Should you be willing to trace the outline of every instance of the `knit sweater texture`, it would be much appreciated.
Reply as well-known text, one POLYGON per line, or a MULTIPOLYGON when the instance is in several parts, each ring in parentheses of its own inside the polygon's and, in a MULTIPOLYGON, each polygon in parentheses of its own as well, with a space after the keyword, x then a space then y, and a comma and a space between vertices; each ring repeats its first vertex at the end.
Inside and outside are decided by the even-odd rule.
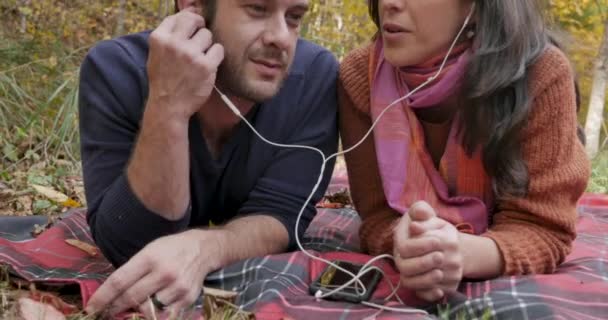
MULTIPOLYGON (((504 260, 504 275, 518 275, 536 273, 552 273, 570 252, 572 242, 576 236, 575 227, 577 220, 576 204, 586 187, 590 173, 590 164, 582 144, 577 136, 577 120, 575 94, 572 69, 568 60, 558 48, 551 47, 546 50, 529 69, 529 89, 532 99, 531 109, 526 124, 521 133, 522 154, 529 173, 529 190, 525 197, 497 200, 492 211, 490 228, 480 236, 491 238, 497 245, 504 260)), ((360 237, 363 250, 373 255, 393 252, 393 227, 402 215, 389 207, 385 197, 376 157, 374 139, 368 138, 361 146, 345 156, 353 201, 362 219, 360 237)), ((370 114, 370 84, 371 80, 369 59, 371 46, 366 46, 350 53, 341 64, 339 93, 340 109, 340 128, 343 145, 345 149, 355 144, 362 138, 372 125, 370 114)), ((429 151, 446 142, 426 140, 429 151)))

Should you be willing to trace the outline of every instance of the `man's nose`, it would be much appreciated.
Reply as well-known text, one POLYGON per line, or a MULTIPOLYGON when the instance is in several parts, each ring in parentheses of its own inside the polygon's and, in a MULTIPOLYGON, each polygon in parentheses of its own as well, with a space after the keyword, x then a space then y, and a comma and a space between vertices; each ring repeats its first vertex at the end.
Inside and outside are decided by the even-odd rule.
POLYGON ((270 46, 274 46, 282 50, 286 50, 291 44, 296 39, 293 39, 291 30, 284 17, 283 16, 271 19, 267 24, 265 32, 263 36, 263 41, 265 45, 270 46))

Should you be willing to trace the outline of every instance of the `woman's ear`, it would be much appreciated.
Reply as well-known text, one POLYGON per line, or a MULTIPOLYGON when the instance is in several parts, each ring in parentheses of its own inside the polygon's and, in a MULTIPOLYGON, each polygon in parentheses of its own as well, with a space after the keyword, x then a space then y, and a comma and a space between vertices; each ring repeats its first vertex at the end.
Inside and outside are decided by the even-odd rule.
POLYGON ((198 0, 176 0, 177 4, 177 10, 180 11, 188 10, 199 14, 202 14, 202 1, 198 0))
POLYGON ((468 23, 472 24, 476 24, 478 19, 477 16, 477 11, 478 9, 476 4, 475 1, 470 1, 467 8, 466 13, 464 17, 465 18, 470 15, 471 15, 470 22, 468 23))

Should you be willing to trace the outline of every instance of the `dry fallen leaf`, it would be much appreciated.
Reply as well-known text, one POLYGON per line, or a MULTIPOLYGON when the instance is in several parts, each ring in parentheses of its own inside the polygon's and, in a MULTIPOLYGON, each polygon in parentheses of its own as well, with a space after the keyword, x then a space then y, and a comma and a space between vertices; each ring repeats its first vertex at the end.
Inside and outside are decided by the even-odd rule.
POLYGON ((84 251, 89 255, 92 257, 97 257, 99 254, 99 250, 97 247, 76 239, 66 239, 65 242, 72 246, 73 246, 84 251))
POLYGON ((65 320, 66 318, 63 314, 53 307, 47 304, 35 301, 31 299, 27 298, 19 298, 19 312, 21 316, 24 320, 65 320))
POLYGON ((34 225, 34 229, 31 233, 33 237, 36 237, 43 233, 47 228, 46 229, 46 224, 44 225, 40 225, 36 224, 34 225))
POLYGON ((68 199, 68 200, 61 203, 60 204, 65 207, 72 208, 79 208, 83 206, 78 202, 72 199, 68 199))
POLYGON ((61 218, 57 216, 49 216, 48 221, 46 224, 40 225, 36 224, 34 225, 34 229, 31 233, 33 237, 36 237, 53 226, 58 220, 61 220, 61 218))
POLYGON ((19 216, 23 216, 30 215, 32 211, 32 208, 33 200, 31 196, 21 196, 17 198, 15 209, 15 215, 19 216))
POLYGON ((11 198, 15 195, 15 192, 12 190, 8 188, 1 188, 0 186, 0 200, 4 200, 3 201, 7 200, 11 198))
POLYGON ((213 320, 227 319, 238 320, 255 320, 255 314, 241 310, 237 307, 234 304, 237 294, 236 292, 204 287, 203 289, 204 295, 203 314, 205 315, 204 319, 213 320))
POLYGON ((224 299, 232 302, 237 295, 237 293, 233 291, 228 291, 212 288, 205 287, 204 286, 203 291, 205 295, 210 295, 215 297, 224 299))
POLYGON ((333 203, 325 201, 318 204, 317 203, 317 208, 336 209, 341 209, 345 207, 346 206, 340 203, 333 203))
POLYGON ((44 196, 50 200, 60 204, 65 202, 69 200, 69 197, 66 195, 51 188, 39 185, 32 184, 31 186, 40 194, 44 196))
POLYGON ((56 310, 65 315, 70 315, 75 314, 79 312, 78 308, 74 305, 66 302, 56 294, 48 292, 45 292, 30 288, 29 298, 37 302, 45 304, 51 306, 56 310))

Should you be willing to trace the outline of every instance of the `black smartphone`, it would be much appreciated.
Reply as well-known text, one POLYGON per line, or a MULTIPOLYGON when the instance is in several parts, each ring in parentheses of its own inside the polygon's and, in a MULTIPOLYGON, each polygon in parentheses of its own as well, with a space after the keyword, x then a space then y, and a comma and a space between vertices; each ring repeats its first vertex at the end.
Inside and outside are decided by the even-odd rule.
MULTIPOLYGON (((369 301, 378 284, 382 277, 382 273, 378 269, 374 269, 359 278, 367 290, 364 295, 360 294, 361 290, 360 285, 356 282, 354 282, 342 290, 327 297, 326 299, 340 301, 345 301, 355 303, 359 303, 363 301, 369 301)), ((343 285, 352 279, 352 276, 330 265, 328 265, 315 281, 310 286, 310 293, 314 296, 319 289, 322 293, 327 293, 343 285)), ((332 261, 337 265, 357 275, 364 265, 362 265, 340 260, 332 261)))

